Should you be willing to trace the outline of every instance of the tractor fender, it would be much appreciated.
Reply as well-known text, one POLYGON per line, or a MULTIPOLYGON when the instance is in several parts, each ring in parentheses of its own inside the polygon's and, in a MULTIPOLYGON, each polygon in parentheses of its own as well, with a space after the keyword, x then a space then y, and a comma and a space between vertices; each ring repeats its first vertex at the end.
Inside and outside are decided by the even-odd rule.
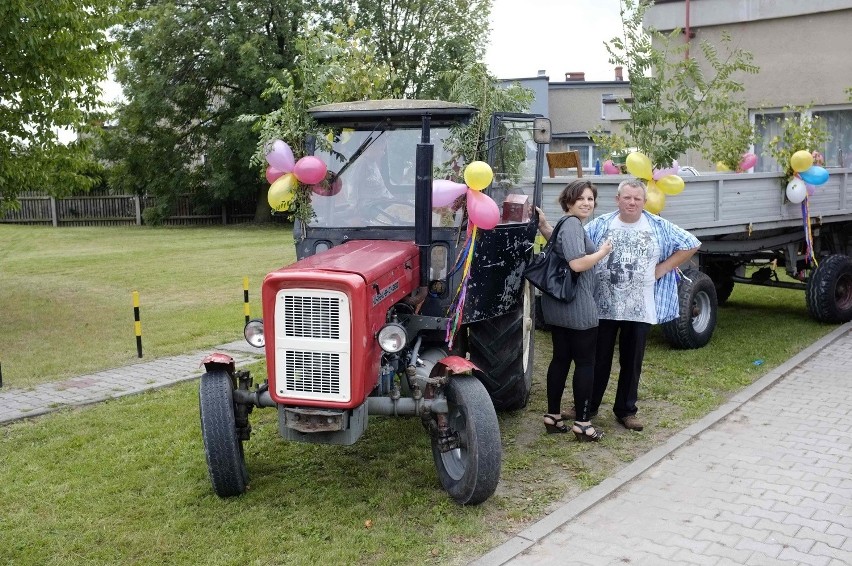
POLYGON ((439 360, 435 365, 441 365, 445 367, 453 374, 468 374, 474 371, 479 372, 483 371, 475 364, 465 358, 455 355, 450 355, 439 360))
POLYGON ((229 375, 233 377, 235 370, 235 360, 229 355, 216 352, 206 356, 201 362, 207 372, 211 372, 217 369, 222 369, 228 372, 229 375))

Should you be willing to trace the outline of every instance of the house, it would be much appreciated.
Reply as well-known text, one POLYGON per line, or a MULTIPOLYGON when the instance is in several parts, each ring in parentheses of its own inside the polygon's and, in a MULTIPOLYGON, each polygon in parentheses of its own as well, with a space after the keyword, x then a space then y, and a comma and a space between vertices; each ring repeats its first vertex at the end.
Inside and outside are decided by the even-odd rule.
MULTIPOLYGON (((828 167, 852 167, 852 77, 852 38, 852 0, 822 0, 805 3, 793 0, 658 0, 645 15, 645 25, 666 33, 681 28, 684 40, 697 50, 700 42, 705 41, 718 46, 723 30, 731 34, 733 46, 751 52, 760 71, 755 75, 743 74, 739 79, 745 88, 743 97, 762 140, 753 148, 759 159, 754 171, 773 171, 779 168, 772 158, 761 154, 767 142, 779 132, 784 107, 810 105, 809 113, 824 120, 832 138, 822 150, 828 167)), ((551 118, 553 135, 550 151, 579 149, 586 168, 592 169, 600 155, 588 133, 599 126, 605 131, 619 131, 628 116, 618 108, 618 98, 630 97, 630 83, 622 79, 621 69, 616 67, 612 81, 586 81, 582 72, 566 72, 564 81, 551 82, 542 70, 538 77, 514 80, 529 88, 535 86, 536 110, 551 118)), ((681 165, 692 165, 704 170, 711 168, 696 151, 681 158, 681 165)))

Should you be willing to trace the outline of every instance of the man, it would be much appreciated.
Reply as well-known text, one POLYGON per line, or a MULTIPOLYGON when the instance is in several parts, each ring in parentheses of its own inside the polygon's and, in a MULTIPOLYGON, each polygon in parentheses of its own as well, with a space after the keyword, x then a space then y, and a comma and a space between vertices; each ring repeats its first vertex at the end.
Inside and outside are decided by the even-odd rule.
POLYGON ((596 298, 599 312, 599 324, 595 366, 594 387, 590 408, 592 417, 597 413, 609 381, 616 339, 619 345, 620 372, 613 410, 618 421, 627 429, 641 431, 644 425, 637 416, 638 388, 648 333, 652 325, 666 322, 679 316, 679 304, 675 268, 695 255, 701 243, 693 235, 662 218, 643 210, 647 195, 644 183, 636 178, 620 182, 616 197, 617 211, 595 218, 585 228, 596 247, 606 240, 612 241, 613 251, 598 266, 598 289, 596 298))

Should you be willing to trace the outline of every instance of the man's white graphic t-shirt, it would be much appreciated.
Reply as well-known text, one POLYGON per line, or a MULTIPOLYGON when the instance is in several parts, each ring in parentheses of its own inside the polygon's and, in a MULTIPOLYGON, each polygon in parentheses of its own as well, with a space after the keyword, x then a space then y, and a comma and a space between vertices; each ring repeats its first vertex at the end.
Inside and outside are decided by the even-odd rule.
POLYGON ((612 221, 604 237, 611 240, 613 249, 604 262, 598 264, 597 272, 599 279, 597 298, 600 319, 635 321, 656 324, 657 320, 654 299, 655 269, 659 259, 659 246, 648 220, 643 215, 636 223, 625 223, 616 216, 612 221))

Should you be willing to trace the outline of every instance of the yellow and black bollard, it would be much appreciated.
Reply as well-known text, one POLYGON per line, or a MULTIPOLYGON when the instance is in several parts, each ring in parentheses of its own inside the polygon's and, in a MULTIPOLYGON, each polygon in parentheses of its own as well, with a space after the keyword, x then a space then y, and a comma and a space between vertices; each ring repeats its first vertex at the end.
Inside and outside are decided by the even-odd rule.
POLYGON ((135 329, 137 352, 138 358, 143 358, 142 347, 141 328, 139 295, 137 291, 133 291, 132 293, 134 312, 135 329))
POLYGON ((249 289, 249 280, 246 275, 243 279, 243 289, 244 309, 245 323, 248 324, 250 317, 249 289))

